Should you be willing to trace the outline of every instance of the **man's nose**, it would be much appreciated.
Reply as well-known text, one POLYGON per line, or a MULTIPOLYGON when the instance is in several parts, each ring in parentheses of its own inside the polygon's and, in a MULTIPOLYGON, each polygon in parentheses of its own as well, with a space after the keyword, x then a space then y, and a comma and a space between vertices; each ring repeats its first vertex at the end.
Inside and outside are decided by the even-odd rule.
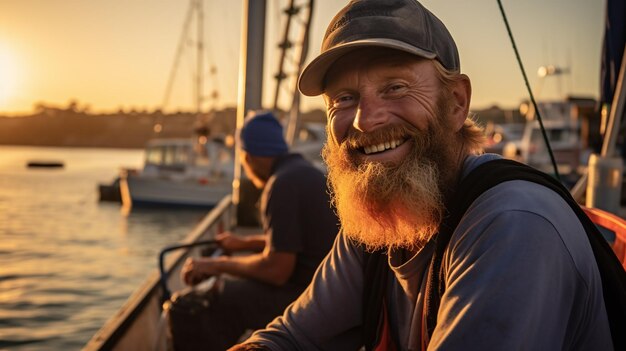
POLYGON ((361 96, 355 118, 353 122, 353 127, 362 132, 370 132, 386 124, 388 119, 388 115, 382 107, 381 103, 377 97, 369 97, 361 96))

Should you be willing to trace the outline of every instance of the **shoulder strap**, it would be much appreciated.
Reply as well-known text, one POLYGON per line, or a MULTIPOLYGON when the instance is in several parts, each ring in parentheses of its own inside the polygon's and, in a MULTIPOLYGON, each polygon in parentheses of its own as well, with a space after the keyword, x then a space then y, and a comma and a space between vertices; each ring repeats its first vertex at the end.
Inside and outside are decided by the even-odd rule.
POLYGON ((448 215, 444 221, 436 238, 436 249, 432 259, 427 278, 425 309, 425 320, 427 336, 431 336, 437 322, 437 312, 439 308, 441 297, 445 289, 445 278, 441 263, 452 234, 465 212, 477 197, 487 190, 503 182, 514 180, 521 180, 530 181, 545 186, 560 195, 570 206, 580 220, 586 232, 600 272, 603 288, 603 293, 615 349, 626 349, 626 334, 622 332, 626 329, 626 273, 609 245, 599 232, 597 228, 585 214, 567 190, 558 181, 544 173, 523 164, 510 160, 501 159, 487 162, 479 166, 462 180, 448 210, 448 215))
POLYGON ((367 351, 373 350, 379 342, 381 327, 383 323, 383 307, 384 295, 389 269, 387 261, 387 250, 382 249, 372 252, 364 251, 364 266, 363 303, 362 307, 363 315, 363 344, 367 351))

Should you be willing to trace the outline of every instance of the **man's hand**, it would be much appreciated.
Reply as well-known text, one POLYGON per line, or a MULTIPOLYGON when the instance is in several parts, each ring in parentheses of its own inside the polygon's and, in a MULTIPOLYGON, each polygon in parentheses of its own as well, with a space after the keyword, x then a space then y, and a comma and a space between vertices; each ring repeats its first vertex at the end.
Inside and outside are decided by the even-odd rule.
POLYGON ((184 283, 192 286, 197 284, 211 276, 221 273, 218 268, 218 262, 219 258, 214 258, 204 257, 202 258, 187 258, 181 270, 181 277, 184 283))

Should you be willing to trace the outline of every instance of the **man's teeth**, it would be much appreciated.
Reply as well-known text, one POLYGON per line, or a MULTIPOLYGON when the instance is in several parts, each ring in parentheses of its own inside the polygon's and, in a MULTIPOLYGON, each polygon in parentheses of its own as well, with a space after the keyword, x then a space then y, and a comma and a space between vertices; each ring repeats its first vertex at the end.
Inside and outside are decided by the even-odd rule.
POLYGON ((381 143, 376 145, 365 146, 364 149, 365 154, 369 154, 373 153, 380 152, 390 149, 395 149, 395 148, 403 143, 403 140, 391 140, 393 141, 381 143))

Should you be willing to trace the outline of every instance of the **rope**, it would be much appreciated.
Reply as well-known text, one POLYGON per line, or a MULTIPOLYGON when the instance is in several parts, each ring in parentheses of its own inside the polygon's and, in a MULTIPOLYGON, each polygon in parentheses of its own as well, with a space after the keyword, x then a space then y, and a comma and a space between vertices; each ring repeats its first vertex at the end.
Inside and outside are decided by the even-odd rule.
POLYGON ((170 97, 176 74, 180 61, 180 57, 181 57, 187 43, 188 34, 192 16, 194 11, 193 1, 190 1, 189 7, 184 21, 183 30, 179 39, 176 52, 175 58, 172 67, 171 65, 170 73, 168 79, 164 96, 162 101, 161 108, 165 109, 169 102, 170 97))
POLYGON ((518 63, 527 89, 538 120, 540 125, 541 132, 547 148, 554 170, 556 179, 561 181, 556 161, 542 120, 541 115, 534 97, 518 50, 505 12, 501 2, 501 0, 497 0, 498 5, 501 13, 518 63))

